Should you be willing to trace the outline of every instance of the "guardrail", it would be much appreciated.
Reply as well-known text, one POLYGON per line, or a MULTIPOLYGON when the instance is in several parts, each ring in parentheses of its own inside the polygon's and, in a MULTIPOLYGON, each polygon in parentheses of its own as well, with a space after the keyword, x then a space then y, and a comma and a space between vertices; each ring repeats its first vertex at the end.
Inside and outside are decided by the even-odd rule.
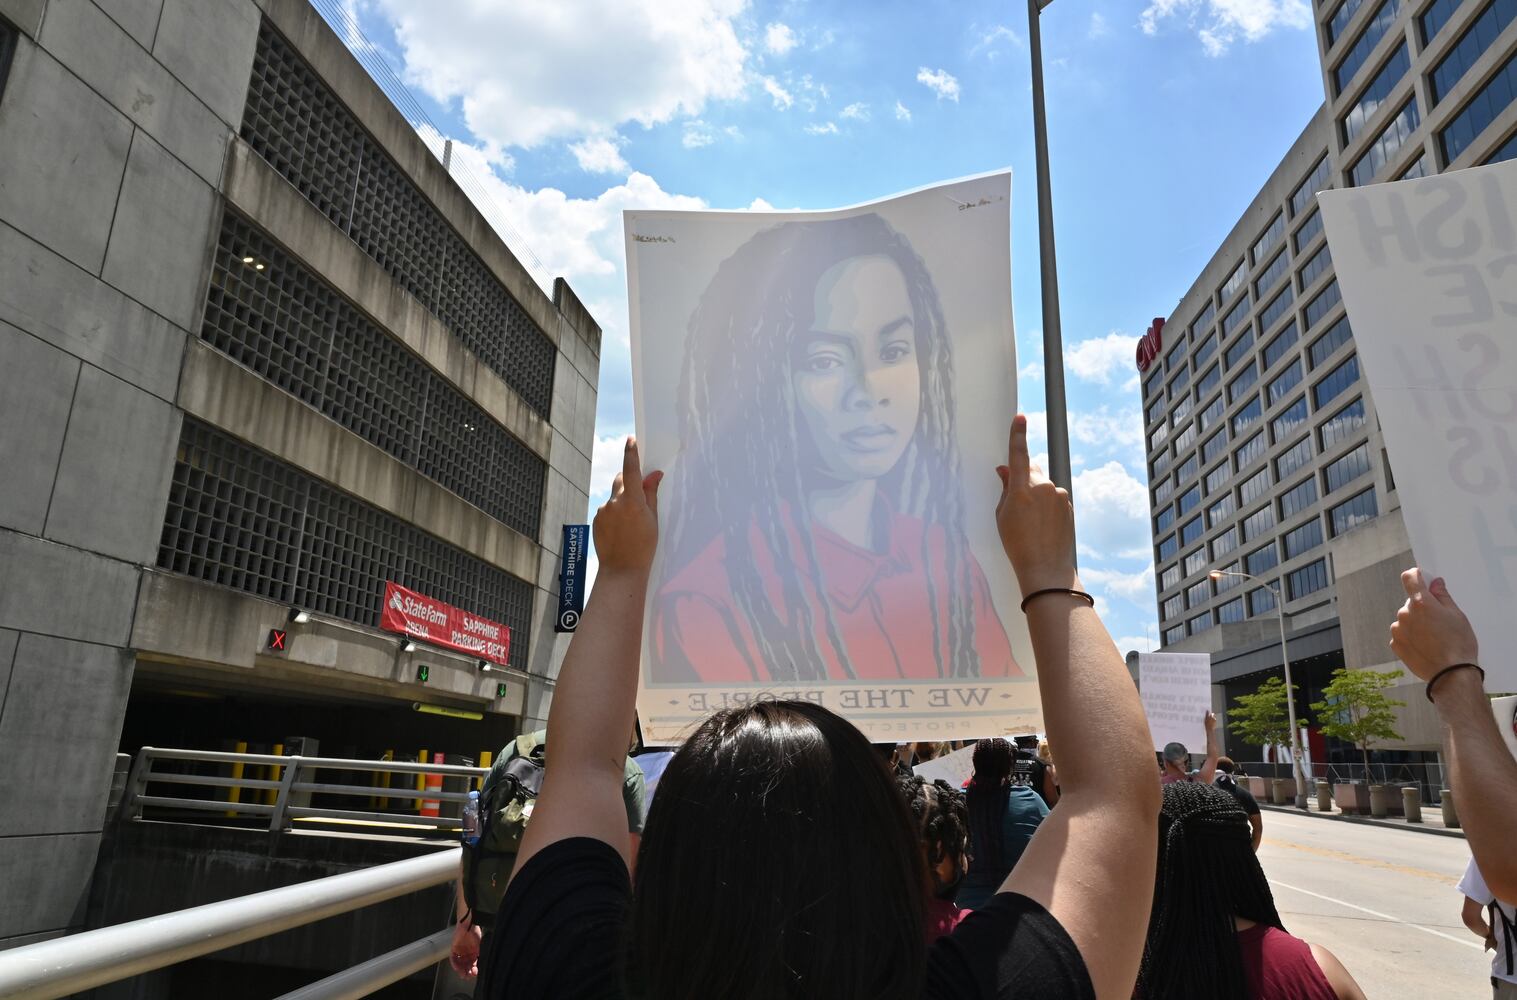
MULTIPOLYGON (((0 952, 0 996, 13 1000, 51 1000, 124 979, 399 896, 453 881, 459 868, 460 849, 454 848, 418 857, 103 928, 0 952)), ((305 1000, 327 1000, 363 996, 441 959, 448 949, 450 930, 442 931, 287 995, 305 1000)))
POLYGON ((449 791, 438 788, 394 787, 392 776, 436 775, 465 780, 469 787, 488 773, 488 768, 441 764, 256 754, 143 747, 134 760, 121 808, 124 819, 141 819, 145 807, 159 807, 235 817, 267 817, 271 833, 288 829, 295 818, 309 818, 375 822, 446 830, 459 828, 459 817, 398 810, 318 807, 308 804, 312 795, 388 800, 396 803, 439 804, 466 801, 469 790, 449 791), (229 774, 200 774, 157 767, 169 762, 228 765, 229 774), (375 776, 362 785, 322 781, 321 772, 356 772, 385 777, 382 785, 375 776), (212 790, 211 797, 177 796, 151 793, 150 786, 166 784, 212 790), (260 779, 252 774, 274 775, 260 779))

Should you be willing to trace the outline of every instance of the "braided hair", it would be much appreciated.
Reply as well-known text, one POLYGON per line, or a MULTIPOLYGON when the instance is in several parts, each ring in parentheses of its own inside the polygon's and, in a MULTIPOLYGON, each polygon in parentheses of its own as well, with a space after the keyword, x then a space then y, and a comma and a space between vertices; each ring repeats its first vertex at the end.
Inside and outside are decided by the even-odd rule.
POLYGON ((1011 744, 1003 738, 978 739, 972 756, 973 776, 966 795, 972 851, 978 869, 1004 871, 1004 818, 1010 793, 1009 781, 1014 757, 1011 744))
POLYGON ((943 887, 938 884, 937 866, 945 859, 953 860, 956 870, 961 870, 966 856, 969 833, 969 817, 964 795, 942 779, 930 781, 917 775, 900 775, 898 785, 905 798, 927 858, 929 875, 936 891, 943 887))
POLYGON ((1284 930, 1264 873, 1252 849, 1250 824, 1234 795, 1222 789, 1195 782, 1179 782, 1164 786, 1159 828, 1159 855, 1154 901, 1136 995, 1151 1000, 1206 1000, 1248 996, 1246 978, 1234 920, 1239 917, 1284 930))
POLYGON ((943 530, 940 552, 933 532, 924 532, 921 555, 930 607, 944 609, 931 620, 938 677, 980 675, 974 635, 973 565, 963 527, 965 518, 952 389, 954 379, 951 347, 937 291, 922 259, 884 219, 873 213, 846 218, 781 224, 757 234, 722 262, 691 316, 677 403, 681 454, 674 473, 683 502, 672 508, 667 579, 720 538, 735 606, 754 638, 756 662, 746 664, 754 680, 826 680, 830 661, 845 678, 857 676, 824 586, 814 541, 806 523, 809 436, 798 410, 790 372, 793 343, 811 328, 818 280, 833 266, 858 257, 883 256, 901 271, 911 304, 921 379, 921 405, 917 425, 902 458, 879 482, 880 493, 897 510, 943 530), (762 548, 775 556, 799 551, 799 565, 774 557, 779 599, 773 601, 757 556, 762 548))

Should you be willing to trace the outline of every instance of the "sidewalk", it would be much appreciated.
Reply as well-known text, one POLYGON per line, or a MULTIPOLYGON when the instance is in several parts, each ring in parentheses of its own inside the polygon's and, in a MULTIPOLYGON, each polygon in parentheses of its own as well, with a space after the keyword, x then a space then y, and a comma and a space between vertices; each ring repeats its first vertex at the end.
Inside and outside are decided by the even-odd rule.
MULTIPOLYGON (((1408 823, 1400 816, 1393 816, 1383 819, 1344 813, 1336 807, 1329 813, 1320 812, 1317 808, 1316 799, 1314 795, 1307 800, 1309 806, 1306 815, 1330 820, 1414 831, 1442 836, 1464 838, 1463 829, 1446 827, 1443 822, 1441 809, 1436 805, 1422 804, 1422 823, 1408 823)), ((1258 804, 1262 810, 1304 815, 1292 805, 1279 806, 1260 800, 1258 804)))

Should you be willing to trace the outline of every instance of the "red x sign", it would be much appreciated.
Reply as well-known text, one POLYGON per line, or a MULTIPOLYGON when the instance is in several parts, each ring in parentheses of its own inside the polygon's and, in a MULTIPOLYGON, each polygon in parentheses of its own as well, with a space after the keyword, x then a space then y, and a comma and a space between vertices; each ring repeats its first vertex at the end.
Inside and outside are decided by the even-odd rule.
POLYGON ((285 630, 271 629, 268 638, 268 647, 269 651, 285 651, 286 647, 287 634, 285 630))

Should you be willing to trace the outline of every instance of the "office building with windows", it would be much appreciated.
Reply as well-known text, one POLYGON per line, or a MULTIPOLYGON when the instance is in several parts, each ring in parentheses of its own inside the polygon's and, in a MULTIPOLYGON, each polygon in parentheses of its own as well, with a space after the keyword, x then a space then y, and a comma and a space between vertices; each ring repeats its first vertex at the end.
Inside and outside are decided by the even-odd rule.
POLYGON ((117 753, 146 745, 273 752, 291 736, 329 756, 415 757, 421 747, 471 757, 544 720, 566 636, 554 636, 562 525, 586 520, 601 330, 562 279, 545 293, 338 36, 305 0, 0 0, 0 483, 0 886, 0 949, 80 927, 117 753), (509 662, 498 664, 379 628, 388 582, 510 628, 509 662))
MULTIPOLYGON (((1508 0, 1340 0, 1316 5, 1316 25, 1326 100, 1163 327, 1161 348, 1143 374, 1142 387, 1160 628, 1164 650, 1210 652, 1222 709, 1282 665, 1276 613, 1283 613, 1302 714, 1335 667, 1393 667, 1385 631, 1403 597, 1398 574, 1412 562, 1391 468, 1381 441, 1373 400, 1364 385, 1315 197, 1320 190, 1414 177, 1517 157, 1517 2, 1508 0)), ((1411 682, 1400 692, 1402 742, 1392 745, 1386 759, 1430 759, 1439 742, 1435 719, 1411 682)), ((1314 761, 1356 760, 1311 732, 1314 761)))

